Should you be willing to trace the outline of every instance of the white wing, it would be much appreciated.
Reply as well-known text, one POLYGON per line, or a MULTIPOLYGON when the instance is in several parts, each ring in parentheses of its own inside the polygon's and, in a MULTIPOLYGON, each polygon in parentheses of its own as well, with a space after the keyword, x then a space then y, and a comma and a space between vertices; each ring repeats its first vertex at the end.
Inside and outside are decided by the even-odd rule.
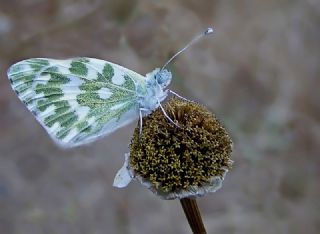
POLYGON ((20 99, 35 116, 36 118, 58 144, 64 147, 70 147, 87 143, 92 141, 99 137, 106 135, 134 120, 138 118, 138 109, 136 91, 136 85, 144 81, 144 77, 132 71, 120 66, 106 61, 90 58, 77 58, 65 60, 57 60, 42 58, 38 59, 28 59, 12 65, 8 71, 8 76, 14 90, 20 99))

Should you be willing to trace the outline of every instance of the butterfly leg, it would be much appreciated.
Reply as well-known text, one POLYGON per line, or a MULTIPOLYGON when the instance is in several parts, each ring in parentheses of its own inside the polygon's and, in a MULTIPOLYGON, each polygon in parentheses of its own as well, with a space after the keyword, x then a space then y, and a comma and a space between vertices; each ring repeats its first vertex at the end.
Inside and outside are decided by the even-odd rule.
POLYGON ((171 119, 166 112, 159 101, 158 102, 158 103, 164 115, 169 121, 170 122, 178 128, 180 128, 180 126, 171 119))
POLYGON ((143 126, 143 116, 142 111, 147 112, 145 113, 150 113, 150 110, 146 108, 139 108, 139 134, 141 137, 143 126))
POLYGON ((171 90, 168 90, 170 93, 181 99, 185 101, 192 102, 194 101, 188 99, 181 96, 175 92, 171 90))
POLYGON ((141 136, 142 132, 143 122, 142 113, 143 109, 141 107, 139 110, 139 136, 141 136))

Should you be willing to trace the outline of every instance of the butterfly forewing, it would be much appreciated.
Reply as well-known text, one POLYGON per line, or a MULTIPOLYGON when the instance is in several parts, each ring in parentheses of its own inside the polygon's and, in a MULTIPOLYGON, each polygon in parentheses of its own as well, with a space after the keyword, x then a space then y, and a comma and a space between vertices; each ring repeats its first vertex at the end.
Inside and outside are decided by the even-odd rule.
POLYGON ((10 80, 13 88, 21 100, 35 116, 57 143, 65 147, 70 147, 90 142, 98 137, 105 135, 130 122, 138 117, 138 111, 136 91, 137 84, 144 81, 144 77, 130 70, 115 64, 101 60, 90 58, 79 58, 64 60, 57 60, 42 58, 37 59, 28 59, 17 63, 10 67, 8 74, 10 80))

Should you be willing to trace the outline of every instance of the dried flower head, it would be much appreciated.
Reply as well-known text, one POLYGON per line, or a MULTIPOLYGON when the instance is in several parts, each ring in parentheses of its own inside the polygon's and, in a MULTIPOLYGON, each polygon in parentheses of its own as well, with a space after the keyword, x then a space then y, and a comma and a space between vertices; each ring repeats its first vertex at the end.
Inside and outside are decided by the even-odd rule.
POLYGON ((193 196, 200 196, 206 193, 215 191, 219 188, 226 173, 231 166, 232 162, 230 159, 232 148, 232 142, 226 131, 213 114, 201 105, 175 98, 171 98, 164 107, 164 109, 171 119, 179 125, 179 128, 170 123, 159 108, 151 114, 143 118, 143 127, 141 136, 139 133, 139 127, 136 127, 130 147, 130 157, 128 157, 127 167, 132 175, 155 193, 166 199, 179 198, 193 196))

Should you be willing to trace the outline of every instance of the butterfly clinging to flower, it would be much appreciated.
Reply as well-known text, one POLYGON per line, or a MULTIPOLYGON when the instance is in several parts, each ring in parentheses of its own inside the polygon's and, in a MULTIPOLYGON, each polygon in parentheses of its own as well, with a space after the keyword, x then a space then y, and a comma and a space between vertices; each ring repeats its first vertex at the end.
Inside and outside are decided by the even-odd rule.
MULTIPOLYGON (((140 117, 140 123, 142 127, 142 116, 149 114, 158 107, 162 107, 161 103, 168 95, 169 90, 165 90, 172 80, 172 73, 164 68, 170 61, 202 36, 211 33, 212 29, 208 28, 205 32, 197 36, 185 47, 176 54, 160 69, 158 68, 149 73, 145 77, 137 73, 119 65, 99 59, 82 57, 62 60, 43 58, 32 58, 21 61, 11 66, 8 71, 8 77, 14 90, 20 99, 34 115, 58 145, 65 147, 71 147, 88 143, 108 134, 140 117)), ((166 117, 171 121, 164 111, 166 117)))

